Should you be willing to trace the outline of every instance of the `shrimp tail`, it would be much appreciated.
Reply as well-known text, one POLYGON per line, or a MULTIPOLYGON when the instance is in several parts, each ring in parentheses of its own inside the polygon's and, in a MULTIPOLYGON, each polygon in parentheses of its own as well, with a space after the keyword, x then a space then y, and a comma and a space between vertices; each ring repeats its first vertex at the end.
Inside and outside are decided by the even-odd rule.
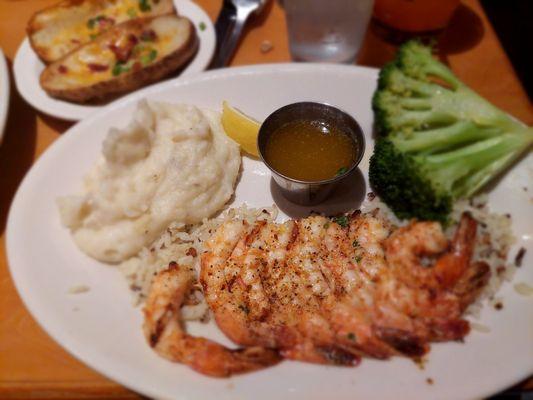
POLYGON ((182 363, 203 374, 216 377, 226 377, 236 373, 242 373, 268 367, 280 361, 277 351, 261 347, 253 347, 241 349, 229 349, 215 342, 205 338, 191 336, 184 331, 180 320, 180 309, 193 281, 191 271, 172 262, 167 269, 160 272, 154 279, 144 309, 145 319, 143 327, 146 339, 152 348, 161 356, 171 361, 182 363))
POLYGON ((453 288, 453 293, 460 299, 461 309, 464 311, 469 305, 475 301, 486 286, 490 278, 491 274, 489 265, 484 262, 476 262, 471 264, 460 279, 456 283, 453 288))
POLYGON ((409 357, 420 357, 427 353, 430 347, 423 340, 412 333, 393 328, 385 327, 376 327, 376 333, 378 337, 393 348, 400 353, 409 357))
POLYGON ((449 341, 451 340, 460 341, 470 332, 470 326, 468 321, 458 318, 434 318, 427 321, 427 324, 431 332, 430 335, 432 341, 449 341))
POLYGON ((463 213, 458 227, 452 240, 450 250, 437 261, 434 268, 434 273, 442 288, 451 288, 465 273, 469 267, 474 250, 477 227, 477 222, 468 212, 463 213))
POLYGON ((216 377, 227 377, 235 374, 249 372, 265 368, 277 364, 281 359, 277 351, 261 347, 251 347, 235 349, 229 349, 215 342, 203 338, 189 337, 190 355, 184 359, 174 360, 185 363, 195 370, 206 375, 216 377))
POLYGON ((326 364, 340 366, 355 366, 359 364, 361 360, 361 357, 353 352, 338 346, 333 346, 329 345, 321 346, 308 342, 304 342, 295 346, 283 350, 282 354, 284 358, 295 360, 320 364, 326 364))

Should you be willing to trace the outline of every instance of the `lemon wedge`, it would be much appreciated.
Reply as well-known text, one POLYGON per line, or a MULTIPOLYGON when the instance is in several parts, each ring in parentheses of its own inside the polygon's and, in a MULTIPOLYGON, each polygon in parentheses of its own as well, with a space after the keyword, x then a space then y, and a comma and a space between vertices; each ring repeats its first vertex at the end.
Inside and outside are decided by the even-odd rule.
POLYGON ((260 126, 260 123, 231 106, 224 100, 221 121, 226 134, 240 145, 245 152, 256 157, 259 157, 257 146, 257 139, 260 126))

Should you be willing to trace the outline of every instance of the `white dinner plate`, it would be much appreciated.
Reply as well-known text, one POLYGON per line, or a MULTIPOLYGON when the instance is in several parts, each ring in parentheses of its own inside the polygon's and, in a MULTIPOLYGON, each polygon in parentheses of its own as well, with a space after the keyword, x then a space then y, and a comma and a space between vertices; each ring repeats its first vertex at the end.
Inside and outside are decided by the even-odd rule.
MULTIPOLYGON (((102 108, 102 106, 78 104, 50 97, 40 86, 39 77, 45 66, 30 46, 29 39, 25 38, 18 50, 15 57, 13 71, 17 89, 24 99, 37 110, 54 117, 66 120, 77 121, 82 119, 102 108)), ((195 56, 181 73, 180 77, 200 72, 206 69, 210 62, 214 53, 216 45, 216 38, 213 24, 204 10, 190 0, 173 0, 179 14, 189 18, 195 26, 199 39, 199 47, 195 56)))
POLYGON ((0 143, 1 145, 4 132, 5 124, 6 123, 10 97, 10 88, 9 75, 5 57, 0 47, 0 143))
MULTIPOLYGON (((478 322, 490 328, 490 333, 472 332, 463 342, 433 344, 423 370, 409 359, 397 358, 387 361, 365 360, 356 368, 333 367, 286 361, 272 368, 227 379, 207 378, 182 365, 171 363, 157 356, 145 342, 141 331, 142 317, 140 309, 134 307, 125 281, 118 270, 86 257, 75 245, 67 229, 61 226, 55 201, 58 196, 75 193, 80 189, 81 179, 99 156, 103 139, 111 126, 123 127, 128 123, 138 101, 145 98, 171 102, 183 102, 219 110, 224 99, 260 121, 281 105, 304 100, 327 102, 347 111, 355 117, 364 131, 367 143, 366 154, 360 165, 361 171, 366 178, 373 143, 371 97, 376 84, 377 70, 341 65, 274 64, 212 71, 192 77, 165 82, 137 92, 117 101, 74 126, 57 140, 39 159, 24 179, 12 204, 7 227, 7 250, 10 268, 16 286, 29 311, 54 339, 78 358, 96 370, 130 388, 146 395, 166 399, 316 399, 464 399, 481 398, 504 388, 533 373, 533 297, 520 296, 512 286, 517 282, 533 283, 533 268, 529 268, 533 251, 533 209, 531 205, 533 156, 525 159, 510 172, 489 195, 492 210, 511 213, 518 240, 511 253, 521 246, 527 249, 523 267, 518 269, 513 282, 504 284, 499 293, 505 306, 500 312, 486 305, 478 322), (74 295, 67 292, 74 285, 87 285, 91 291, 74 295)), ((274 202, 269 171, 260 161, 244 158, 243 173, 232 205, 269 206, 274 202)), ((206 335, 229 344, 214 325, 190 324, 192 333, 206 335)), ((282 211, 297 212, 281 204, 282 211)))

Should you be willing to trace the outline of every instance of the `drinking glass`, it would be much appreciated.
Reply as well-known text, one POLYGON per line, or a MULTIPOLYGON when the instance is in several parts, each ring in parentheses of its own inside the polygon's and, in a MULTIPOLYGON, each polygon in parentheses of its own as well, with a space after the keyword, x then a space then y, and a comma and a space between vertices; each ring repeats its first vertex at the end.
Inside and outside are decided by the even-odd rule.
POLYGON ((289 37, 289 45, 291 54, 294 60, 299 61, 349 63, 354 62, 364 37, 373 10, 373 0, 284 0, 283 4, 286 14, 289 37))

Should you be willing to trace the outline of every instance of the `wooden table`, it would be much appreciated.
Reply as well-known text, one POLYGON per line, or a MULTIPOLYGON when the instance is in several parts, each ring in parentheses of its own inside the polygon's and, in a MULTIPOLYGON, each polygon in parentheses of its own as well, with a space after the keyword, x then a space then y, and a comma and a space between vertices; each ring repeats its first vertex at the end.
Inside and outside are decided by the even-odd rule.
MULTIPOLYGON (((16 292, 8 272, 5 245, 5 224, 10 203, 22 178, 42 152, 72 124, 46 116, 34 110, 21 99, 12 83, 10 110, 3 144, 0 149, 0 398, 86 399, 91 398, 120 399, 137 399, 141 397, 100 375, 73 358, 43 332, 26 310, 16 292)), ((441 56, 465 82, 492 102, 528 124, 533 124, 533 109, 481 8, 476 0, 464 0, 450 27, 440 39, 441 56)), ((277 2, 272 2, 265 13, 252 24, 239 47, 231 65, 283 62, 290 60, 283 11, 277 2), (273 45, 271 52, 261 53, 260 46, 264 40, 269 40, 273 45)), ((25 23, 35 11, 55 2, 57 0, 1 0, 0 5, 0 44, 11 66, 17 49, 25 35, 25 23)), ((383 41, 376 33, 375 27, 370 27, 359 60, 360 64, 378 67, 391 58, 395 47, 383 41)), ((222 0, 196 0, 214 21, 218 13, 222 0)), ((533 389, 533 379, 520 387, 533 389)))

